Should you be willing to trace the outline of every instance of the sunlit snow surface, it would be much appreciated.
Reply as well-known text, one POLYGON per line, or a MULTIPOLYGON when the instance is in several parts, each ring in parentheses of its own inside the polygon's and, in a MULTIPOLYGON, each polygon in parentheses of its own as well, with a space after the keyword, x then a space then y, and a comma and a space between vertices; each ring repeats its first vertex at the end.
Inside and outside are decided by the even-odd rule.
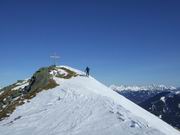
MULTIPOLYGON (((91 77, 80 76, 67 80, 54 78, 60 86, 50 90, 41 92, 34 98, 29 102, 27 102, 23 105, 17 108, 15 112, 8 118, 0 122, 0 135, 166 135, 180 135, 179 132, 161 120, 153 115, 142 109, 127 99, 116 93, 97 81, 91 77)), ((82 72, 75 70, 79 74, 83 74, 82 72)), ((72 68, 69 69, 73 70, 72 68)))

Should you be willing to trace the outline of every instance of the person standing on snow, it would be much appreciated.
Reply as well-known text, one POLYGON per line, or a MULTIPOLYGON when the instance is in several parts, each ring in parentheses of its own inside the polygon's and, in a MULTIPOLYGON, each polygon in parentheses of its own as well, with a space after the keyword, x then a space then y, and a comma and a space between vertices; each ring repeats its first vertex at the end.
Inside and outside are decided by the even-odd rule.
POLYGON ((89 77, 90 68, 88 67, 86 67, 85 72, 87 77, 89 77))

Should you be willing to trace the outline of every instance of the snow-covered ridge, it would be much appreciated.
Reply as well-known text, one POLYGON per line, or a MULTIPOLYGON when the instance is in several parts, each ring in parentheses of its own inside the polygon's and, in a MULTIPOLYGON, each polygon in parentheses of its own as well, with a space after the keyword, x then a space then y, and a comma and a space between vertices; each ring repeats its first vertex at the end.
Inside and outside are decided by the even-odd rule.
MULTIPOLYGON (((22 106, 18 106, 11 116, 6 119, 0 122, 0 127, 1 135, 11 135, 12 133, 15 135, 24 135, 22 134, 31 135, 90 135, 120 135, 118 134, 127 135, 179 135, 179 131, 176 130, 172 127, 153 115, 143 109, 127 99, 115 92, 110 89, 92 77, 85 77, 84 72, 65 66, 70 70, 76 72, 77 76, 74 76, 68 79, 64 78, 59 78, 53 75, 53 79, 54 79, 58 85, 57 87, 47 90, 42 91, 33 98, 24 103, 22 106)), ((57 70, 62 74, 67 74, 63 70, 57 70)), ((50 74, 56 75, 56 70, 50 74)))
POLYGON ((163 90, 161 91, 166 90, 176 90, 176 87, 172 86, 159 85, 155 85, 143 86, 134 86, 122 85, 116 86, 118 85, 111 85, 110 88, 116 91, 120 91, 118 92, 127 90, 134 91, 149 90, 153 90, 151 91, 156 90, 163 90))
POLYGON ((71 67, 69 66, 64 65, 60 66, 57 66, 58 69, 58 67, 61 68, 65 68, 70 70, 78 74, 79 75, 84 75, 86 74, 82 71, 71 67))

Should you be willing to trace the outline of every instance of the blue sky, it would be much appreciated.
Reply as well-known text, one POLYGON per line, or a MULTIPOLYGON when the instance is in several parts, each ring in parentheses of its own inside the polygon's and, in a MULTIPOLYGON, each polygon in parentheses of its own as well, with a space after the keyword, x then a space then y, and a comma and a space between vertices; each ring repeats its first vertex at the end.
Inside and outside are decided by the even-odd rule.
POLYGON ((45 0, 1 0, 0 3, 0 75, 0 86, 4 86, 16 81, 18 79, 23 79, 31 76, 38 68, 52 64, 49 56, 55 52, 61 56, 59 64, 71 66, 82 70, 88 65, 91 69, 91 74, 96 78, 107 85, 114 84, 126 84, 131 85, 136 84, 140 85, 157 84, 162 84, 180 86, 180 14, 179 1, 153 0, 146 1, 144 0, 86 0, 45 0))

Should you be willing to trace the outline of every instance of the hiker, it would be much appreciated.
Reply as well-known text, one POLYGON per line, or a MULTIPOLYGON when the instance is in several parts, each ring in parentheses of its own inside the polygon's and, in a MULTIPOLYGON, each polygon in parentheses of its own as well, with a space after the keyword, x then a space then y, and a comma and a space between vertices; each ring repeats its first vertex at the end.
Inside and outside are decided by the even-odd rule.
POLYGON ((87 66, 85 70, 86 76, 89 76, 90 68, 88 67, 87 66))

